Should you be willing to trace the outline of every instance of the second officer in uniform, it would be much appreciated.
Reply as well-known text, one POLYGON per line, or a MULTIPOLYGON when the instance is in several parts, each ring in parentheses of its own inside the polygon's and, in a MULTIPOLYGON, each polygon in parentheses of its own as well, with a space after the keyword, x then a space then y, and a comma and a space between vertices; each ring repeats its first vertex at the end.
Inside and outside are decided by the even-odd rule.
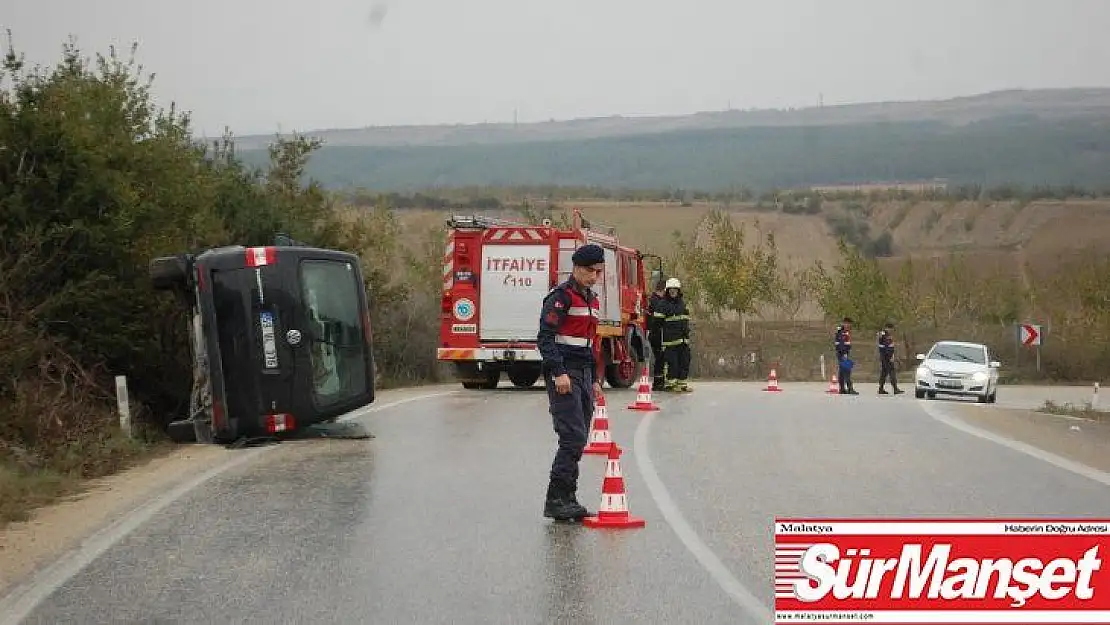
POLYGON ((557 520, 579 520, 591 513, 576 500, 579 465, 586 443, 596 399, 601 393, 599 378, 603 370, 596 336, 600 314, 599 299, 592 289, 604 271, 604 251, 599 245, 587 244, 576 250, 572 257, 573 269, 570 277, 551 291, 543 301, 537 340, 543 361, 543 373, 554 430, 558 437, 558 446, 551 467, 543 516, 557 520))

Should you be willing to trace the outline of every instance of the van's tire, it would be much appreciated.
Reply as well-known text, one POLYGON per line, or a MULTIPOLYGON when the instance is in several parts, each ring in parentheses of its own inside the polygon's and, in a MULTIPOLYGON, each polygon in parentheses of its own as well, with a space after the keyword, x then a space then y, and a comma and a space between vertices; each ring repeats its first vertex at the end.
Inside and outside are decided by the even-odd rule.
POLYGON ((184 287, 188 285, 188 262, 184 256, 172 256, 153 259, 149 265, 149 274, 153 287, 157 290, 166 290, 184 287))

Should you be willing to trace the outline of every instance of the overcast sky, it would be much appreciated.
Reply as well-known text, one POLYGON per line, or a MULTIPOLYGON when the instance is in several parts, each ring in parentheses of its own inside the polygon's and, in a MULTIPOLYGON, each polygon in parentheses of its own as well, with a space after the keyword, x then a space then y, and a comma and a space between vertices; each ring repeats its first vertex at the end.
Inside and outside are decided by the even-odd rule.
POLYGON ((0 0, 0 26, 12 29, 16 48, 34 62, 54 63, 67 36, 76 35, 79 47, 88 54, 139 41, 139 61, 156 74, 157 95, 193 112, 195 130, 217 136, 226 124, 237 134, 377 125, 503 121, 533 121, 607 115, 677 114, 728 108, 814 106, 822 95, 826 104, 897 99, 945 98, 1000 89, 1110 85, 1110 0, 316 0, 99 0, 0 0))

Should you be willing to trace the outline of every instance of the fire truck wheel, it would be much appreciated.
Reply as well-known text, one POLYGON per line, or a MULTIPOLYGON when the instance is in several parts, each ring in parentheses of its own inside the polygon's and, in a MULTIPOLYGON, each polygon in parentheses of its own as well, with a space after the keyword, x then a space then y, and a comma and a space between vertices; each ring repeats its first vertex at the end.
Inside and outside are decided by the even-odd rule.
POLYGON ((615 363, 607 365, 606 370, 606 379, 611 387, 616 388, 631 388, 638 380, 637 363, 630 361, 626 361, 621 363, 615 363))
POLYGON ((509 377, 514 386, 522 388, 528 388, 534 386, 540 376, 540 370, 538 366, 520 365, 516 365, 509 370, 509 377))
POLYGON ((456 374, 457 378, 465 389, 472 390, 482 389, 485 390, 496 389, 499 383, 501 375, 501 371, 496 369, 487 369, 483 371, 479 371, 474 363, 456 363, 456 374))

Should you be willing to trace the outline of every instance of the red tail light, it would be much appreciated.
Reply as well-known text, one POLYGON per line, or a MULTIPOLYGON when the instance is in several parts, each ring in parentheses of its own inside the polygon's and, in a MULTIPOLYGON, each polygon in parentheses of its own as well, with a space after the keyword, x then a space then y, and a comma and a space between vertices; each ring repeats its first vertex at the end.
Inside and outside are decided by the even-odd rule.
POLYGON ((247 267, 257 267, 275 264, 277 260, 277 255, 276 248, 272 247, 252 247, 246 249, 245 263, 247 267))
POLYGON ((268 433, 275 433, 293 430, 295 427, 294 417, 290 414, 273 414, 265 416, 265 428, 268 433))

